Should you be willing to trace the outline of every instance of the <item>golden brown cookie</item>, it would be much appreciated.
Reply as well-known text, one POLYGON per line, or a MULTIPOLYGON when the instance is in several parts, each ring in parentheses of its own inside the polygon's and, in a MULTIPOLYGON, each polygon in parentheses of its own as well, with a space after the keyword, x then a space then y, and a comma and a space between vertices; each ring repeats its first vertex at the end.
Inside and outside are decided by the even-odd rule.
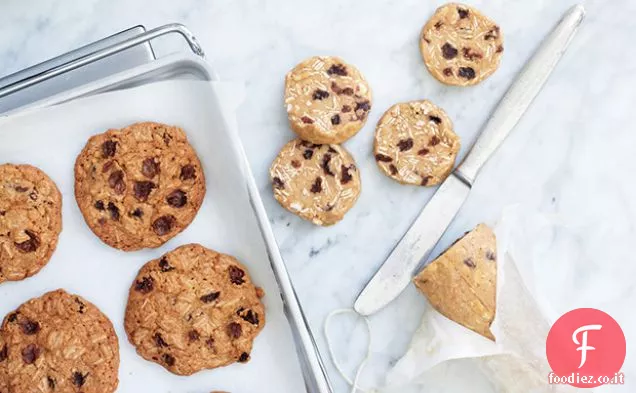
POLYGON ((193 220, 203 201, 206 192, 205 179, 201 163, 182 129, 157 123, 147 122, 134 124, 120 130, 114 129, 92 137, 76 160, 75 169, 75 197, 85 220, 93 232, 103 241, 110 246, 127 251, 159 247, 185 229, 193 220))
POLYGON ((378 165, 385 174, 401 183, 428 186, 439 184, 451 173, 460 147, 459 137, 454 133, 451 120, 443 110, 426 100, 395 104, 387 110, 378 123, 375 136, 374 149, 375 158, 378 165))
POLYGON ((317 225, 325 226, 334 224, 342 219, 347 212, 351 209, 357 200, 361 190, 361 182, 359 172, 351 155, 341 146, 333 144, 316 145, 296 138, 284 146, 274 161, 270 169, 270 176, 273 186, 274 197, 283 207, 304 219, 308 220, 317 225))
POLYGON ((161 365, 174 374, 190 375, 204 369, 210 369, 225 366, 238 361, 242 363, 249 361, 254 339, 265 325, 265 311, 260 299, 263 295, 262 289, 255 287, 248 274, 247 269, 232 256, 221 254, 197 244, 188 244, 180 247, 155 260, 149 262, 141 268, 130 290, 125 319, 125 327, 129 340, 143 358, 161 365))
POLYGON ((22 280, 39 272, 43 266, 47 264, 56 248, 62 227, 62 197, 56 185, 44 172, 30 165, 21 165, 5 164, 0 166, 0 282, 22 280))
POLYGON ((496 305, 496 278, 497 274, 496 257, 496 238, 491 229, 484 224, 480 224, 473 230, 457 241, 447 250, 415 277, 414 282, 418 289, 424 294, 435 309, 448 318, 494 341, 494 337, 490 330, 490 326, 495 317, 496 305))
POLYGON ((0 376, 4 373, 6 377, 7 392, 14 393, 31 392, 82 393, 107 393, 116 391, 118 383, 119 353, 118 340, 112 324, 104 314, 95 306, 79 296, 69 294, 62 290, 57 290, 26 302, 16 310, 5 317, 0 334, 4 342, 0 352, 0 376))
POLYGON ((7 393, 9 392, 8 388, 7 367, 6 367, 8 355, 8 349, 0 330, 0 393, 7 393))
POLYGON ((358 69, 337 57, 312 57, 299 64, 286 75, 285 90, 285 102, 291 128, 303 139, 317 144, 342 143, 357 133, 364 125, 371 107, 372 94, 367 82, 358 69))
POLYGON ((454 3, 450 3, 440 7, 422 29, 420 40, 420 48, 425 64, 434 77, 445 84, 462 86, 475 85, 488 77, 497 70, 503 51, 503 37, 498 25, 475 9, 466 5, 454 3))

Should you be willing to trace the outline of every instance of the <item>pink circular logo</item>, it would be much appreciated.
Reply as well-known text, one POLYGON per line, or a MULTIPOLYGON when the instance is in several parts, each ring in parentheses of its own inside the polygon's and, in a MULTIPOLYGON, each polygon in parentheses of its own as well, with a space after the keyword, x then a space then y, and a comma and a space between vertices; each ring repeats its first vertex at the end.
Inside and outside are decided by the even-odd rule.
POLYGON ((551 382, 558 378, 557 383, 564 383, 581 388, 590 388, 609 383, 614 383, 626 357, 626 343, 625 336, 620 326, 611 316, 604 312, 593 308, 582 308, 568 312, 558 319, 552 327, 548 335, 546 343, 546 355, 554 374, 549 376, 551 382))

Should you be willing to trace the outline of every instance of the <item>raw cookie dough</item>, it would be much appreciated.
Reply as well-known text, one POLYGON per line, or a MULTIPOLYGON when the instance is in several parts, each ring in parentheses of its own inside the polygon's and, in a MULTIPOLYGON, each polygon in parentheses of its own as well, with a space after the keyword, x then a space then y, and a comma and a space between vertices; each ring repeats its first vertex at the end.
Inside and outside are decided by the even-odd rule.
POLYGON ((462 4, 450 3, 439 8, 423 28, 420 38, 420 48, 425 64, 434 77, 445 84, 462 86, 475 85, 490 76, 498 67, 503 51, 503 37, 498 25, 475 9, 462 4))
POLYGON ((459 137, 454 133, 452 122, 444 111, 427 100, 395 104, 387 110, 378 123, 375 136, 374 153, 377 164, 385 174, 401 183, 428 186, 435 185, 443 181, 452 171, 460 145, 459 137))
POLYGON ((364 125, 371 107, 372 94, 366 80, 357 68, 336 57, 312 57, 299 64, 286 75, 285 92, 285 102, 291 127, 302 139, 318 144, 337 143, 342 143, 357 133, 364 125))
POLYGON ((47 264, 56 248, 62 227, 62 197, 56 185, 47 175, 37 168, 29 165, 21 165, 5 164, 0 166, 0 282, 22 280, 39 272, 43 266, 47 264))
POLYGON ((221 254, 197 244, 191 244, 182 246, 143 266, 131 287, 125 317, 125 327, 129 340, 143 358, 161 365, 176 375, 190 375, 204 369, 210 369, 224 366, 237 362, 246 363, 250 358, 253 341, 265 325, 265 311, 260 299, 264 295, 262 289, 255 287, 248 274, 247 269, 232 256, 221 254))
POLYGON ((6 374, 6 388, 2 392, 20 393, 24 392, 87 393, 107 393, 114 392, 118 385, 119 351, 118 340, 112 324, 104 314, 95 306, 79 296, 69 294, 62 290, 56 290, 27 302, 5 317, 0 334, 0 377, 6 374))
POLYGON ((361 190, 361 182, 359 172, 352 157, 343 147, 333 144, 316 145, 296 138, 284 146, 274 161, 270 169, 270 176, 273 186, 274 197, 283 207, 304 219, 308 220, 317 225, 328 226, 340 221, 357 200, 361 190))
POLYGON ((497 274, 496 257, 496 238, 491 229, 484 224, 480 224, 473 230, 457 241, 447 250, 415 277, 414 282, 418 289, 426 296, 433 307, 446 317, 494 341, 494 337, 490 330, 490 325, 494 319, 496 307, 496 278, 497 274))
POLYGON ((206 192, 205 179, 201 163, 181 128, 152 122, 134 124, 120 130, 113 129, 90 138, 75 164, 75 197, 86 222, 93 232, 103 241, 110 246, 127 251, 159 247, 185 229, 195 217, 202 203, 206 192))

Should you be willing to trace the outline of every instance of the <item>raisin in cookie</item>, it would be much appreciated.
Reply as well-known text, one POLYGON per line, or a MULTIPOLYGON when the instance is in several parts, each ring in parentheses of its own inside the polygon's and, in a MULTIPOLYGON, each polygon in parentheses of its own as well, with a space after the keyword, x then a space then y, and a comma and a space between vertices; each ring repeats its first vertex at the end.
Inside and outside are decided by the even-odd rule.
POLYGON ((333 144, 316 145, 296 138, 284 146, 274 161, 270 169, 270 176, 273 186, 274 197, 283 207, 302 218, 323 226, 331 225, 341 220, 357 200, 361 190, 361 184, 359 172, 352 157, 343 147, 333 144))
POLYGON ((81 297, 69 294, 62 290, 57 290, 26 302, 4 319, 0 333, 4 343, 0 351, 0 367, 6 375, 7 392, 18 392, 97 393, 107 393, 116 391, 118 383, 119 353, 118 340, 112 324, 104 314, 95 306, 81 297))
POLYGON ((496 258, 496 238, 491 229, 484 224, 480 224, 473 230, 457 241, 447 250, 424 269, 414 280, 415 285, 424 294, 435 309, 448 318, 494 341, 494 337, 490 330, 490 326, 494 320, 496 305, 496 277, 497 273, 496 258))
POLYGON ((127 251, 159 247, 186 228, 194 218, 202 203, 206 191, 204 175, 200 161, 182 129, 157 123, 148 122, 135 124, 119 130, 113 130, 91 137, 76 161, 75 168, 75 197, 89 228, 103 241, 110 246, 127 251))
POLYGON ((253 341, 265 325, 265 311, 260 299, 263 295, 262 290, 253 285, 245 267, 232 256, 221 254, 197 244, 191 244, 182 246, 147 264, 142 267, 130 289, 125 319, 125 328, 130 342, 136 347, 138 354, 147 360, 160 364, 172 373, 179 375, 190 375, 204 369, 211 369, 249 360, 253 341))
POLYGON ((436 12, 423 28, 420 39, 420 48, 425 64, 434 77, 445 84, 462 86, 475 85, 490 76, 498 67, 503 51, 503 37, 498 25, 475 9, 466 5, 451 3, 438 8, 436 12))
POLYGON ((334 143, 341 143, 353 136, 364 126, 371 107, 372 94, 367 82, 358 69, 336 57, 312 57, 299 64, 287 74, 285 86, 285 102, 290 124, 293 130, 304 140, 319 144, 334 143))
POLYGON ((423 100, 397 104, 388 109, 378 123, 375 136, 374 151, 377 164, 386 175, 404 184, 408 184, 428 186, 439 184, 449 175, 453 168, 460 146, 460 140, 453 130, 452 122, 444 111, 427 100, 423 100))
POLYGON ((0 166, 0 282, 21 280, 36 274, 43 266, 47 264, 56 248, 62 227, 62 197, 56 185, 47 175, 37 168, 29 165, 19 165, 5 164, 0 166))

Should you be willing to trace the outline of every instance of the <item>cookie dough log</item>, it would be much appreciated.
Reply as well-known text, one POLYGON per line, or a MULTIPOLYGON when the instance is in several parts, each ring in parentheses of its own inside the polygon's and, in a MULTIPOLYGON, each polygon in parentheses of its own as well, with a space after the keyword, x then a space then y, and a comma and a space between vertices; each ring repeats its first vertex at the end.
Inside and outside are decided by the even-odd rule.
POLYGON ((495 316, 496 304, 496 277, 497 273, 496 258, 496 240, 491 228, 481 224, 460 239, 415 277, 414 282, 417 287, 427 298, 432 306, 439 312, 448 318, 466 327, 491 340, 496 340, 489 328, 495 316))
POLYGON ((333 144, 327 144, 319 145, 296 139, 284 146, 274 161, 270 169, 270 174, 275 199, 286 209, 304 219, 321 226, 333 225, 342 219, 347 212, 353 207, 359 196, 361 189, 361 182, 359 172, 351 155, 341 146, 333 144))
POLYGON ((372 102, 372 92, 366 80, 357 68, 336 57, 312 57, 300 63, 286 75, 285 86, 285 102, 291 128, 296 132, 301 139, 318 144, 342 143, 357 133, 365 124, 372 102))
POLYGON ((54 182, 43 172, 38 168, 28 165, 2 164, 0 168, 0 282, 22 280, 39 272, 49 261, 56 248, 62 227, 62 196, 54 182))
POLYGON ((475 9, 466 5, 454 3, 450 3, 440 7, 422 29, 420 40, 420 49, 426 66, 432 75, 441 82, 450 85, 465 86, 474 85, 487 78, 498 69, 503 50, 503 36, 498 25, 475 9))
POLYGON ((194 149, 190 144, 185 133, 181 128, 152 122, 145 122, 131 125, 122 129, 114 129, 91 137, 76 161, 75 168, 75 197, 86 222, 92 231, 104 242, 112 247, 127 251, 159 247, 185 229, 194 219, 203 201, 206 191, 204 172, 200 161, 194 149))
POLYGON ((376 130, 374 145, 374 151, 376 162, 384 174, 403 184, 430 186, 441 183, 452 171, 460 146, 460 139, 454 132, 451 120, 443 110, 426 100, 395 104, 387 110, 378 123, 376 130))
POLYGON ((176 375, 190 375, 202 370, 226 366, 236 362, 244 363, 250 360, 253 342, 265 325, 265 309, 260 299, 265 295, 262 290, 254 285, 245 266, 232 256, 221 254, 197 244, 190 244, 182 246, 143 266, 140 270, 130 289, 125 318, 125 328, 130 342, 144 359, 157 363, 176 375))
POLYGON ((70 294, 62 290, 57 290, 46 294, 41 297, 30 300, 5 317, 0 332, 0 377, 5 373, 6 392, 64 392, 109 393, 114 392, 118 386, 119 346, 117 337, 112 324, 98 308, 80 296, 70 294))

